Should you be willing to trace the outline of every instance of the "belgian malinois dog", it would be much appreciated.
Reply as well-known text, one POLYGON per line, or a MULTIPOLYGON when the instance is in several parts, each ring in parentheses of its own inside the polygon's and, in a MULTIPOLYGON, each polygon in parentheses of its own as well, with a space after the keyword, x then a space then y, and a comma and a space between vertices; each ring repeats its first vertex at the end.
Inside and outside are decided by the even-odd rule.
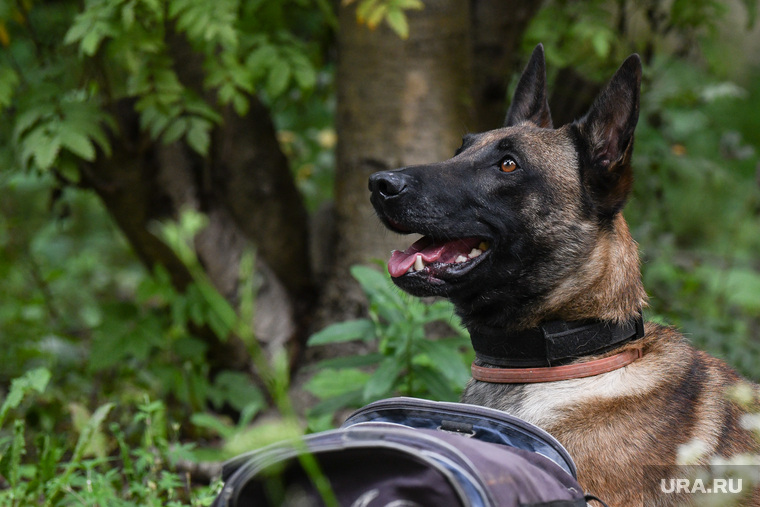
MULTIPOLYGON (((544 50, 539 44, 520 79, 503 128, 467 136, 453 158, 442 162, 374 173, 369 180, 372 203, 381 221, 393 232, 423 234, 407 251, 394 251, 387 267, 396 285, 416 296, 442 296, 451 300, 471 335, 476 354, 472 378, 461 401, 503 410, 538 425, 558 438, 577 463, 580 485, 612 506, 642 505, 643 491, 658 479, 647 472, 646 464, 675 468, 679 446, 696 438, 708 444, 708 454, 726 455, 758 450, 751 434, 740 426, 741 409, 726 398, 727 387, 745 381, 723 362, 691 347, 675 329, 640 321, 647 297, 641 282, 638 250, 621 213, 631 190, 634 131, 638 120, 641 73, 640 57, 632 55, 621 66, 582 119, 554 129, 547 101, 544 50)), ((661 505, 676 503, 674 494, 661 505)))

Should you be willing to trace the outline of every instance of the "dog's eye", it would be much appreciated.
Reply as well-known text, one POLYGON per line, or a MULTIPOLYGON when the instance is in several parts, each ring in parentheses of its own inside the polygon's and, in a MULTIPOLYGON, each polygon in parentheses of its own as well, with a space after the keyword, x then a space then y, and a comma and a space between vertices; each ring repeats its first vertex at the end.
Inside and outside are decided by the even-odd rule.
POLYGON ((504 172, 511 172, 515 171, 519 167, 515 161, 511 158, 508 157, 503 160, 500 165, 500 170, 504 172))

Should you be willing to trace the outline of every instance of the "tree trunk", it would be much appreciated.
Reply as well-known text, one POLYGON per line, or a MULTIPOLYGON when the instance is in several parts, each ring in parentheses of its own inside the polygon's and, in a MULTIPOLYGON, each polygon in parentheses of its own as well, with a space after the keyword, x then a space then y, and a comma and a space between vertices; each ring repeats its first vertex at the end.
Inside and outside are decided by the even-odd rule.
POLYGON ((422 12, 408 11, 410 34, 408 40, 402 40, 384 24, 373 30, 357 23, 354 6, 342 7, 339 14, 338 108, 336 121, 339 138, 337 153, 335 204, 337 236, 329 279, 321 307, 333 320, 353 317, 364 308, 364 298, 349 273, 350 266, 376 259, 387 260, 392 248, 406 248, 413 240, 408 237, 398 237, 386 232, 375 216, 368 199, 367 182, 369 175, 375 171, 445 159, 453 155, 470 123, 470 115, 467 103, 470 76, 469 25, 468 3, 464 0, 428 0, 422 12))

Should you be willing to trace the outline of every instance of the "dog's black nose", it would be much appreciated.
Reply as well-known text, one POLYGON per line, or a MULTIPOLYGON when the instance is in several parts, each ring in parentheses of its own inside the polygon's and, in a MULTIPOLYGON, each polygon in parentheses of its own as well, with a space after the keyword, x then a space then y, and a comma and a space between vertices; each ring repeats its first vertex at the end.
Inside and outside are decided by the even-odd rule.
POLYGON ((369 179, 369 190, 374 194, 378 194, 384 198, 392 197, 398 195, 403 192, 407 185, 407 176, 401 172, 395 171, 384 171, 372 174, 369 179))

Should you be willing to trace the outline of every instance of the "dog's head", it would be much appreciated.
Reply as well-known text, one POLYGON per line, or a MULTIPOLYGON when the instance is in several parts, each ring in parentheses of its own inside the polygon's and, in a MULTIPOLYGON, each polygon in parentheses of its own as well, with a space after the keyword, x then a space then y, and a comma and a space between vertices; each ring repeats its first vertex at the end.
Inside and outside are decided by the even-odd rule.
POLYGON ((544 49, 538 45, 519 82, 503 128, 467 136, 453 158, 441 162, 376 173, 370 177, 371 202, 383 223, 395 233, 420 233, 424 236, 405 251, 394 251, 387 267, 396 285, 418 296, 435 295, 449 297, 465 317, 478 318, 474 313, 498 313, 507 320, 521 318, 523 308, 544 306, 593 258, 601 237, 614 230, 632 185, 630 161, 633 147, 633 134, 638 119, 641 66, 638 55, 628 57, 582 119, 554 130, 547 101, 544 49))

